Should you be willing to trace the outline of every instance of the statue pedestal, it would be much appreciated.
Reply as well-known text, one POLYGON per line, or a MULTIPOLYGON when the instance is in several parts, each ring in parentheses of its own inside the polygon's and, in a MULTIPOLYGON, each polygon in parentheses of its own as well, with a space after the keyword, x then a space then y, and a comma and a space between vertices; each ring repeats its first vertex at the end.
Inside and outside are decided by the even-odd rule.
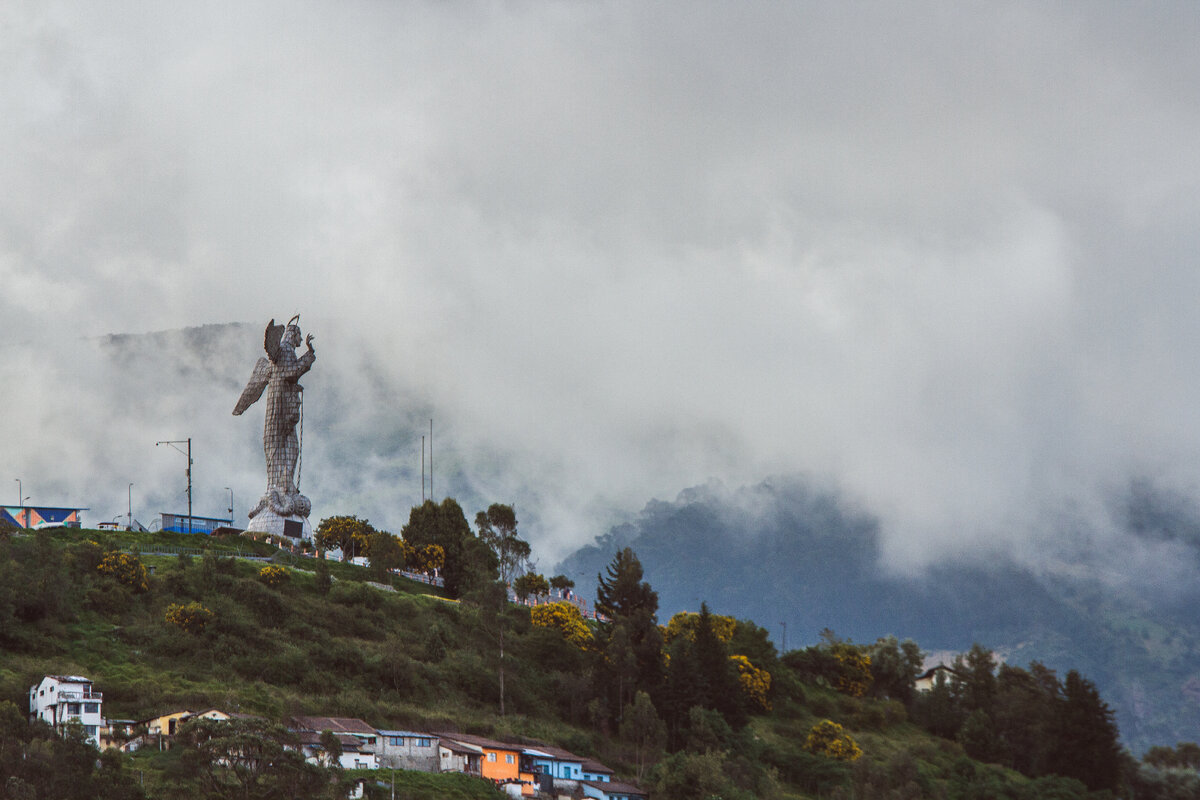
POLYGON ((313 531, 308 517, 311 507, 311 503, 308 498, 298 493, 283 494, 276 490, 272 490, 261 499, 257 507, 251 512, 247 531, 273 534, 279 536, 285 536, 304 541, 312 541, 313 531))
POLYGON ((268 507, 262 510, 250 520, 246 530, 250 532, 258 532, 294 538, 305 541, 311 541, 313 537, 313 531, 308 518, 297 515, 282 516, 268 507))

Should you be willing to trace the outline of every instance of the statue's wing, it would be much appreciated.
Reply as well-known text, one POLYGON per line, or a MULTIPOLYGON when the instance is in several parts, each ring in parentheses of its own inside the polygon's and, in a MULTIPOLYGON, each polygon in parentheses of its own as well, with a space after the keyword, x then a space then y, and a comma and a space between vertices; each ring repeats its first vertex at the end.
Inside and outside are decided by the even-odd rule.
POLYGON ((268 359, 260 357, 256 363, 254 370, 233 411, 233 415, 240 415, 249 407, 259 399, 268 383, 272 366, 268 359))
POLYGON ((286 326, 282 325, 275 325, 273 317, 268 324, 264 336, 264 346, 268 359, 273 363, 278 361, 280 353, 282 336, 285 331, 286 326))

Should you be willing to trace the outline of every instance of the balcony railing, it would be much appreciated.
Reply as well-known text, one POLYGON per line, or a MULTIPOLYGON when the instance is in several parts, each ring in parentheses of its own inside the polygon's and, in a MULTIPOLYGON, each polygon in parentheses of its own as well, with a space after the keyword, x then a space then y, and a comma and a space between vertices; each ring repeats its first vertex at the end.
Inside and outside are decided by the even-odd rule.
POLYGON ((92 691, 74 691, 65 690, 58 692, 57 697, 59 702, 95 701, 102 702, 102 692, 92 691))

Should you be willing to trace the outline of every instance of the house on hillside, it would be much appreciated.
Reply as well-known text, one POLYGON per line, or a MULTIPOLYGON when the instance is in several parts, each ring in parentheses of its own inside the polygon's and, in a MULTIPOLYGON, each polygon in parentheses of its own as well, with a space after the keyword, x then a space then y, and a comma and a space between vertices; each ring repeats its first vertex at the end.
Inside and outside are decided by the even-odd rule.
POLYGON ((582 792, 582 782, 606 783, 612 780, 613 771, 594 759, 582 757, 561 748, 541 744, 524 748, 523 754, 531 764, 540 791, 548 795, 577 797, 582 792))
POLYGON ((939 663, 925 671, 915 679, 914 686, 915 690, 919 692, 926 692, 931 691, 940 676, 948 682, 950 679, 958 674, 955 669, 944 664, 939 663))
POLYGON ((519 787, 519 794, 531 796, 535 793, 535 779, 531 761, 522 755, 523 747, 469 734, 447 733, 437 734, 443 742, 450 740, 460 744, 472 745, 481 749, 480 766, 480 776, 490 780, 502 787, 519 787))
POLYGON ((212 708, 202 712, 196 712, 186 709, 170 712, 136 722, 136 727, 145 729, 143 743, 156 747, 160 750, 170 749, 171 740, 177 733, 184 723, 192 719, 202 718, 220 720, 228 720, 231 715, 217 709, 212 708))
POLYGON ((580 782, 584 797, 600 800, 648 800, 649 794, 643 789, 634 785, 616 781, 588 781, 580 782))
POLYGON ((614 773, 613 770, 601 763, 592 759, 584 759, 582 766, 582 774, 584 780, 596 782, 607 782, 611 781, 614 773))
MULTIPOLYGON (((348 733, 333 733, 340 748, 337 757, 338 764, 344 769, 379 769, 378 757, 373 750, 366 749, 360 738, 348 733)), ((314 764, 325 765, 329 764, 328 755, 320 742, 324 734, 311 731, 299 731, 300 750, 306 761, 314 764)))
POLYGON ((538 745, 524 748, 523 753, 531 762, 534 773, 551 777, 556 779, 577 780, 583 779, 583 758, 560 748, 546 745, 538 745))
POLYGON ((440 737, 438 741, 438 753, 439 757, 438 772, 457 772, 482 778, 481 763, 483 756, 483 748, 440 737))
POLYGON ((39 719, 51 725, 60 734, 70 722, 77 722, 82 726, 88 742, 99 748, 99 731, 105 724, 102 705, 103 701, 102 693, 94 691, 92 682, 84 676, 49 675, 44 677, 40 683, 32 687, 29 692, 29 708, 30 720, 39 719))
POLYGON ((378 769, 379 761, 376 751, 378 735, 374 728, 362 720, 353 718, 298 716, 291 718, 288 727, 299 735, 301 742, 301 749, 306 759, 316 763, 321 760, 320 745, 321 734, 325 731, 331 731, 337 738, 342 750, 339 760, 344 768, 378 769))
POLYGON ((100 749, 117 749, 127 752, 132 752, 138 749, 141 743, 135 735, 137 721, 128 719, 106 719, 104 725, 98 730, 98 745, 100 749))
POLYGON ((428 733, 398 730, 377 730, 377 742, 375 750, 382 768, 396 768, 435 773, 439 771, 439 741, 437 736, 428 733))

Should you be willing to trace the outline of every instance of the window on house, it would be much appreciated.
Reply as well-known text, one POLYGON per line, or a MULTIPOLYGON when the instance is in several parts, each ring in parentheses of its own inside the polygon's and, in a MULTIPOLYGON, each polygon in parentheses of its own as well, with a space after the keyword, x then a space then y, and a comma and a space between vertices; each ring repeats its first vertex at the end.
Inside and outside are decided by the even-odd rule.
POLYGON ((512 754, 506 754, 506 763, 510 764, 514 763, 514 755, 512 754))
POLYGON ((496 760, 496 753, 492 752, 490 752, 486 755, 488 755, 488 761, 491 762, 495 762, 496 760))
POLYGON ((404 745, 404 736, 391 736, 390 739, 390 745, 399 747, 404 745))
POLYGON ((99 703, 83 703, 84 712, 90 714, 99 713, 99 703))
POLYGON ((95 736, 97 732, 97 726, 89 725, 84 727, 85 733, 89 736, 95 736))
POLYGON ((417 738, 416 743, 418 747, 432 747, 432 738, 417 738))
POLYGON ((68 715, 78 715, 81 713, 80 709, 81 707, 79 703, 67 703, 67 711, 68 715))

